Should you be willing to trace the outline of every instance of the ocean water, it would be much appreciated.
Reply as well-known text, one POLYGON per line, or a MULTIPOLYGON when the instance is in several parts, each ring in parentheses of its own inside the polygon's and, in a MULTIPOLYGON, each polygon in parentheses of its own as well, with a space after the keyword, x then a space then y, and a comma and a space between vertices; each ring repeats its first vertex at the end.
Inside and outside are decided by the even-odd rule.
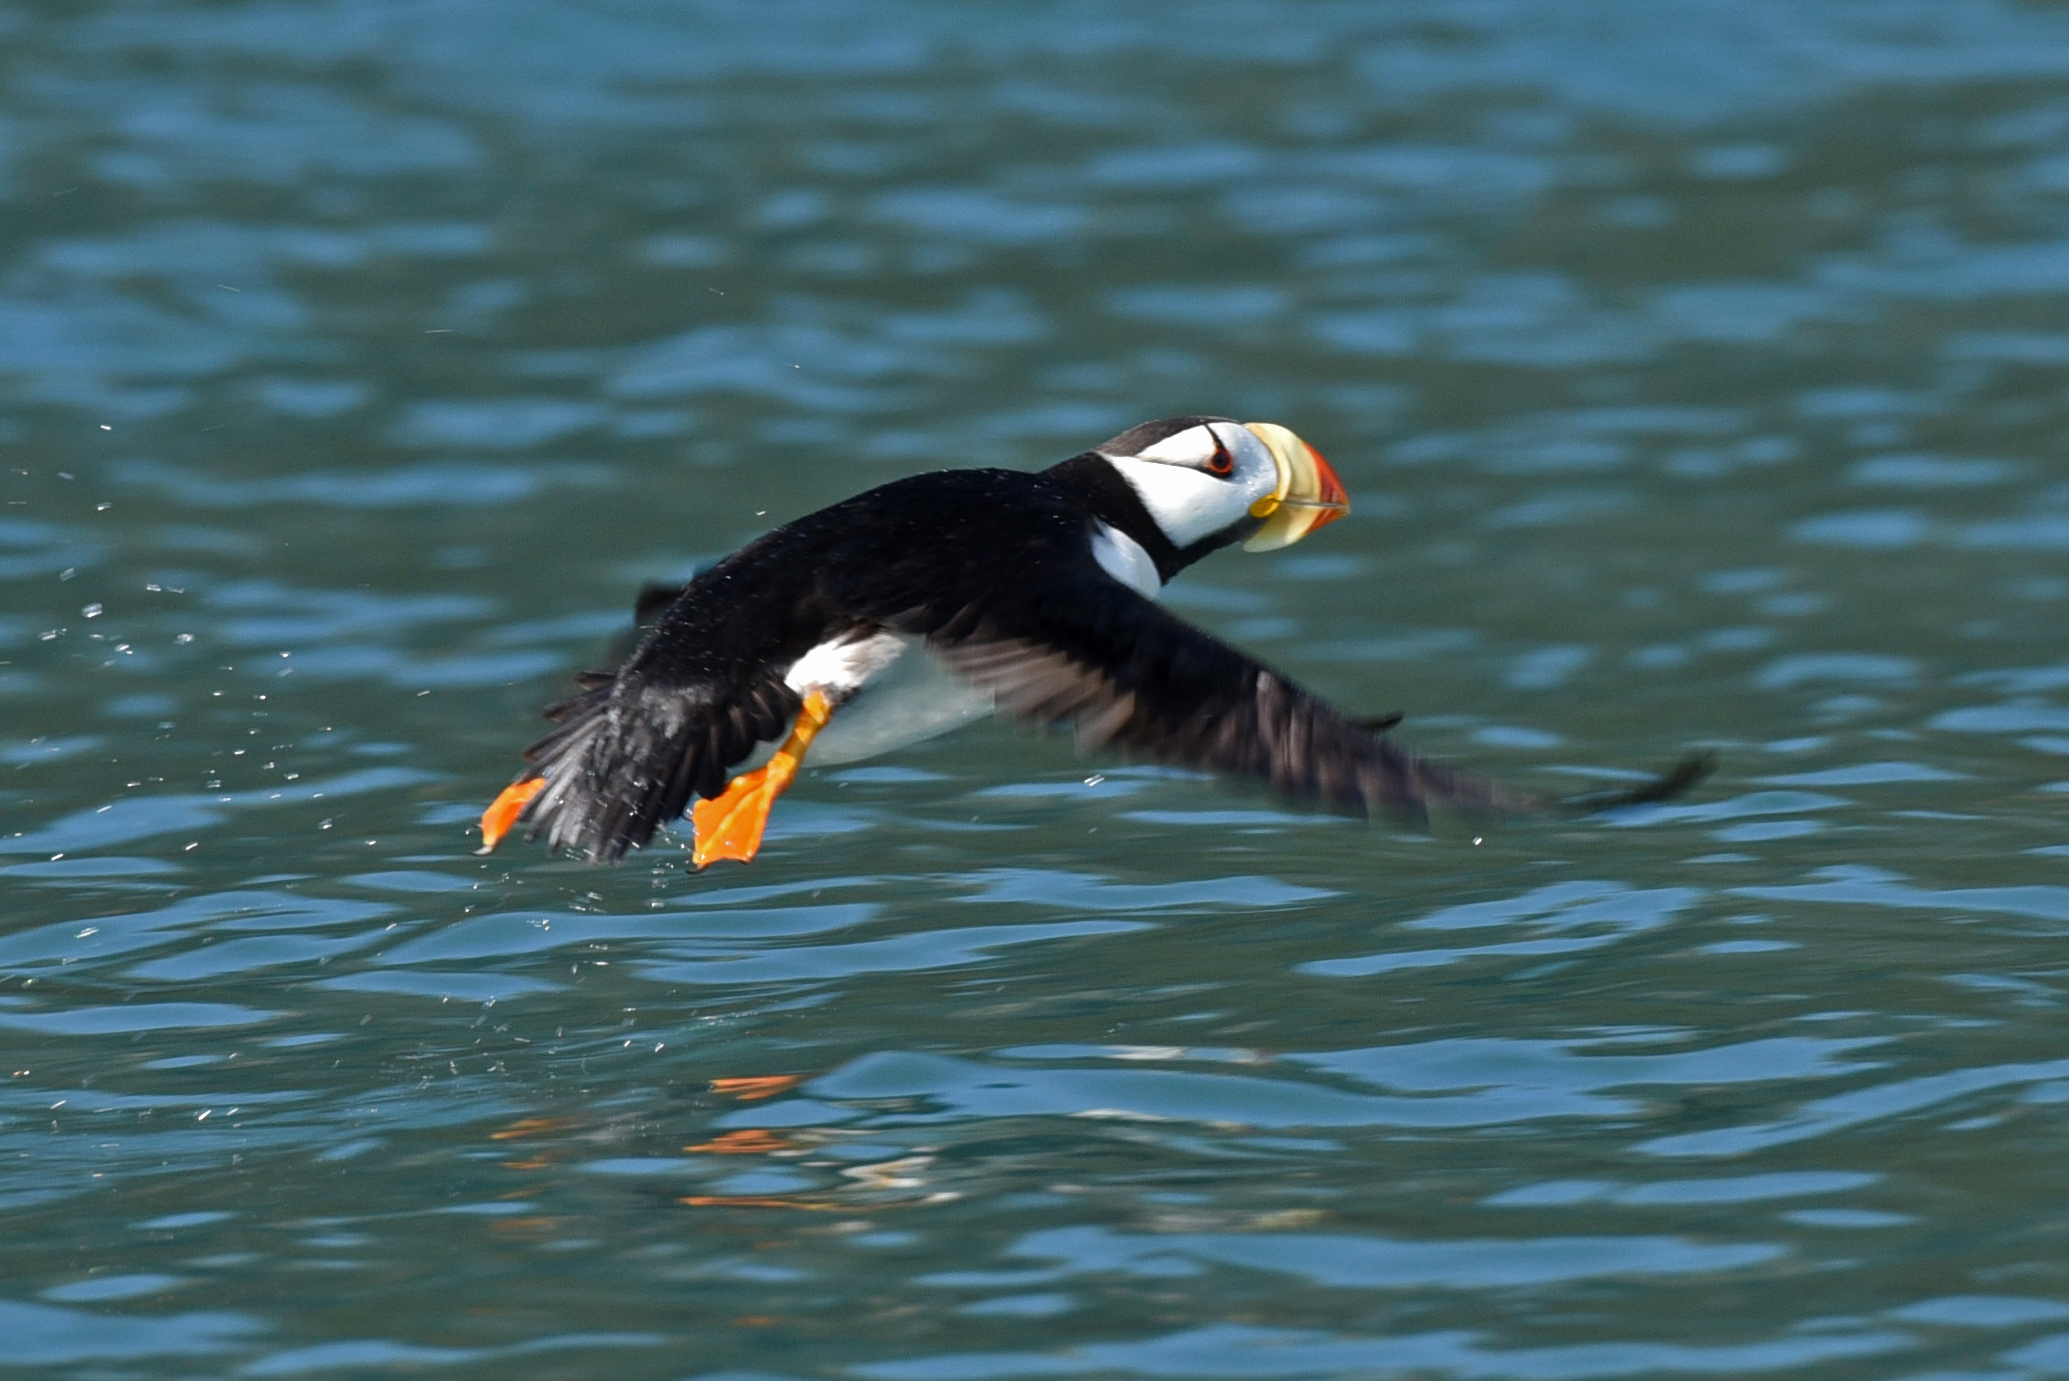
POLYGON ((2069 12, 2002 0, 1002 3, 626 0, 13 0, 0 10, 0 1368, 27 1376, 1000 1380, 1019 1378, 2047 1377, 2069 1374, 2069 463, 2069 12), (637 591, 865 486, 943 465, 1043 466, 1145 418, 1192 410, 1289 424, 1336 464, 1357 511, 1289 552, 1217 555, 1173 585, 1172 607, 1447 760, 1547 790, 1602 786, 1710 744, 1720 770, 1686 801, 1587 822, 1372 827, 992 724, 800 781, 755 864, 690 874, 680 839, 599 870, 516 844, 479 859, 469 827, 572 674, 607 658, 637 591))

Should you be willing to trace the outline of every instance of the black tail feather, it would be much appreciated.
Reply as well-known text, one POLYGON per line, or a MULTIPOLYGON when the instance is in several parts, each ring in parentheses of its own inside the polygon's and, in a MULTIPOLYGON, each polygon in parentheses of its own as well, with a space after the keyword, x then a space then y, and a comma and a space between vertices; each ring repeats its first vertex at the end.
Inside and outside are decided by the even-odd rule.
POLYGON ((637 682, 611 682, 564 701, 550 709, 557 726, 525 751, 529 775, 546 780, 518 817, 528 840, 544 835, 553 850, 573 852, 593 862, 612 862, 649 841, 657 830, 681 816, 694 795, 715 796, 723 790, 730 768, 749 755, 758 741, 776 739, 796 712, 797 698, 781 682, 753 685, 740 692, 736 705, 719 707, 672 689, 637 682))

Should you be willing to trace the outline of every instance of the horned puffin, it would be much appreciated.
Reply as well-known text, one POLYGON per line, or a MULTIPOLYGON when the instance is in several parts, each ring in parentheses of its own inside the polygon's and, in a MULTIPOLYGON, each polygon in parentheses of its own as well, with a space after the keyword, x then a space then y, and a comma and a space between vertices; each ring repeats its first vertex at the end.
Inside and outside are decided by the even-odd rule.
POLYGON ((1261 780, 1280 793, 1351 813, 1422 819, 1434 800, 1489 814, 1559 807, 1585 811, 1671 796, 1707 770, 1699 757, 1633 790, 1551 803, 1421 758, 1385 735, 1394 719, 1364 720, 1335 708, 1280 673, 1173 615, 1155 601, 1163 585, 1202 557, 1232 544, 1257 552, 1288 546, 1350 511, 1346 490, 1322 455, 1283 425, 1183 415, 1144 423, 1038 473, 979 468, 931 472, 886 484, 776 528, 655 601, 666 608, 617 671, 578 676, 581 693, 546 709, 558 726, 525 751, 526 767, 481 817, 484 854, 516 826, 593 862, 616 861, 694 805, 694 867, 756 856, 772 806, 817 741, 821 763, 863 757, 992 713, 1072 731, 1080 751, 1109 745, 1141 758, 1261 780))

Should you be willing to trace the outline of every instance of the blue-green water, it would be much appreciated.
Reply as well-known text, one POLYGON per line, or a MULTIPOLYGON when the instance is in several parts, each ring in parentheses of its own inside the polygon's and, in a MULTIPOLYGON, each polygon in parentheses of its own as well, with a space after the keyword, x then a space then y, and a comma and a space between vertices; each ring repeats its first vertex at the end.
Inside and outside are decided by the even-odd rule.
POLYGON ((1996 0, 1110 5, 467 0, 0 4, 0 1224, 0 1367, 75 1377, 1134 1378, 2030 1377, 2069 1374, 2069 568, 2069 12, 1996 0), (821 503, 930 466, 1048 463, 1143 418, 1196 409, 1285 422, 1337 464, 1358 511, 1289 553, 1214 558, 1169 592, 1179 610, 1361 711, 1405 710, 1410 743, 1514 780, 1564 790, 1714 743, 1723 767, 1689 802, 1596 823, 1399 835, 990 725, 800 783, 756 864, 689 876, 679 843, 597 871, 518 847, 478 860, 468 828, 554 696, 625 627, 632 594, 821 503))

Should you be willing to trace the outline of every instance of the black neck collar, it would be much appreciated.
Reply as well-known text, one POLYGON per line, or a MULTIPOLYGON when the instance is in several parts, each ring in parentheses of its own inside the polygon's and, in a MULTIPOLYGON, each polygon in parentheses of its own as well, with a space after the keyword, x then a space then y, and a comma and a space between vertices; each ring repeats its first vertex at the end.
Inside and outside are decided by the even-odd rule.
POLYGON ((1246 519, 1181 548, 1175 545, 1156 522, 1134 488, 1105 455, 1088 451, 1051 467, 1042 474, 1070 490, 1096 519, 1101 520, 1139 543, 1154 562, 1161 581, 1167 582, 1187 567, 1212 552, 1241 539, 1258 526, 1256 519, 1246 519))

